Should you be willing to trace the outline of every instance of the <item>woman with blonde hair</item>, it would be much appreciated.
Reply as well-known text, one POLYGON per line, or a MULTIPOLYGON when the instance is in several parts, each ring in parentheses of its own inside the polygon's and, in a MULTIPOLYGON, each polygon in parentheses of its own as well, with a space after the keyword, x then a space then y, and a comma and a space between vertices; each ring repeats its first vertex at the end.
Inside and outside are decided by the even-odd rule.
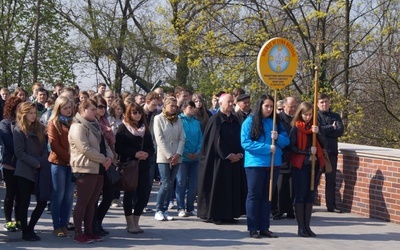
POLYGON ((164 105, 162 111, 162 113, 154 117, 154 134, 157 145, 157 162, 161 178, 162 184, 158 192, 157 199, 155 219, 159 221, 169 220, 173 220, 174 218, 168 214, 168 202, 172 196, 173 186, 179 166, 182 161, 182 157, 185 141, 184 132, 182 122, 178 115, 177 109, 178 109, 176 97, 168 96, 164 100, 164 105))
POLYGON ((48 123, 48 137, 51 150, 48 159, 51 164, 51 171, 53 190, 51 201, 51 212, 54 230, 53 233, 56 237, 70 236, 67 227, 71 209, 72 209, 74 185, 72 181, 72 172, 69 164, 70 158, 69 151, 68 132, 73 119, 72 115, 74 106, 72 100, 71 100, 64 96, 59 96, 56 101, 53 111, 48 123))
POLYGON ((34 233, 34 227, 41 216, 51 195, 51 180, 50 165, 47 159, 48 155, 47 143, 45 135, 45 129, 38 119, 36 105, 33 103, 25 102, 21 103, 17 111, 17 125, 14 129, 13 136, 15 155, 17 159, 15 174, 17 177, 18 192, 20 197, 19 218, 21 221, 22 239, 28 241, 37 241, 42 239, 34 233), (30 196, 34 189, 37 204, 32 214, 28 225, 27 218, 28 210, 30 203, 30 196))

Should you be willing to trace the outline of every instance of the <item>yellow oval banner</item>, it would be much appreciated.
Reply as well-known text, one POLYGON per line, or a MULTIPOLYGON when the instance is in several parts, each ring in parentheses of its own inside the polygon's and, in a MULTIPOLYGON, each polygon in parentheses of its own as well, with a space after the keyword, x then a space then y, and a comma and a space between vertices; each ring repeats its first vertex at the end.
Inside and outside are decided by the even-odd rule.
POLYGON ((264 44, 260 50, 258 55, 257 62, 257 69, 259 76, 264 83, 270 87, 274 89, 280 89, 285 87, 291 83, 296 74, 298 61, 298 57, 297 52, 293 44, 287 39, 278 37, 271 39, 264 44))

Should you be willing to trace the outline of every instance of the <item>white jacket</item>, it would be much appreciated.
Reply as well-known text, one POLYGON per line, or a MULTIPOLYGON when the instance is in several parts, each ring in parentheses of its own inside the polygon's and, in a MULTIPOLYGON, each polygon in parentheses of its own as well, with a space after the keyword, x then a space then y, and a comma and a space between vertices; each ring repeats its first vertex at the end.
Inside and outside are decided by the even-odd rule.
MULTIPOLYGON (((157 163, 169 163, 169 158, 176 154, 176 153, 182 156, 184 148, 185 141, 184 132, 181 119, 180 118, 173 124, 169 123, 163 116, 161 112, 161 114, 154 116, 154 134, 157 145, 157 163)), ((183 160, 181 156, 179 163, 183 160)))

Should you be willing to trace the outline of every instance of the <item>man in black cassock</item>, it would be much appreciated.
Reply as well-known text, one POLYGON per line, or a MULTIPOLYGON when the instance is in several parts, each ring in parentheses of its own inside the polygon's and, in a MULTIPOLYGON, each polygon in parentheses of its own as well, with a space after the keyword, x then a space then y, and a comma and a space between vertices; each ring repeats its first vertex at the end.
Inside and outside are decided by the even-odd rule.
POLYGON ((198 217, 207 221, 217 224, 237 222, 235 219, 245 214, 245 203, 247 191, 246 186, 246 178, 244 173, 243 158, 243 151, 240 140, 240 124, 236 116, 232 114, 233 106, 233 100, 232 96, 228 94, 224 94, 219 98, 220 110, 210 118, 205 129, 200 162, 199 166, 198 197, 198 217))

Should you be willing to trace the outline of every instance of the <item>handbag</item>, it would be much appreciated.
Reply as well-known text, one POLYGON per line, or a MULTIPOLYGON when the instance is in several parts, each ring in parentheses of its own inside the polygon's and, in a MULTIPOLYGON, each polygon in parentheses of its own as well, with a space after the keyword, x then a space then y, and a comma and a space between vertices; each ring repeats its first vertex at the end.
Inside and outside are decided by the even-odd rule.
MULTIPOLYGON (((119 162, 118 164, 118 168, 117 169, 120 175, 120 180, 116 183, 116 187, 122 191, 134 191, 137 189, 139 177, 139 160, 129 160, 123 163, 119 162)), ((144 136, 142 139, 141 150, 143 150, 144 138, 144 136)))
POLYGON ((332 171, 332 167, 330 159, 328 153, 326 149, 324 149, 322 150, 325 162, 325 172, 327 173, 331 173, 332 171))
POLYGON ((115 184, 118 189, 122 191, 128 192, 136 190, 138 185, 139 169, 139 161, 137 160, 132 160, 122 163, 120 161, 117 165, 117 170, 120 176, 119 180, 115 184))
POLYGON ((111 164, 109 168, 106 172, 106 178, 114 185, 119 181, 121 176, 120 175, 119 171, 118 171, 116 166, 113 164, 111 164))

